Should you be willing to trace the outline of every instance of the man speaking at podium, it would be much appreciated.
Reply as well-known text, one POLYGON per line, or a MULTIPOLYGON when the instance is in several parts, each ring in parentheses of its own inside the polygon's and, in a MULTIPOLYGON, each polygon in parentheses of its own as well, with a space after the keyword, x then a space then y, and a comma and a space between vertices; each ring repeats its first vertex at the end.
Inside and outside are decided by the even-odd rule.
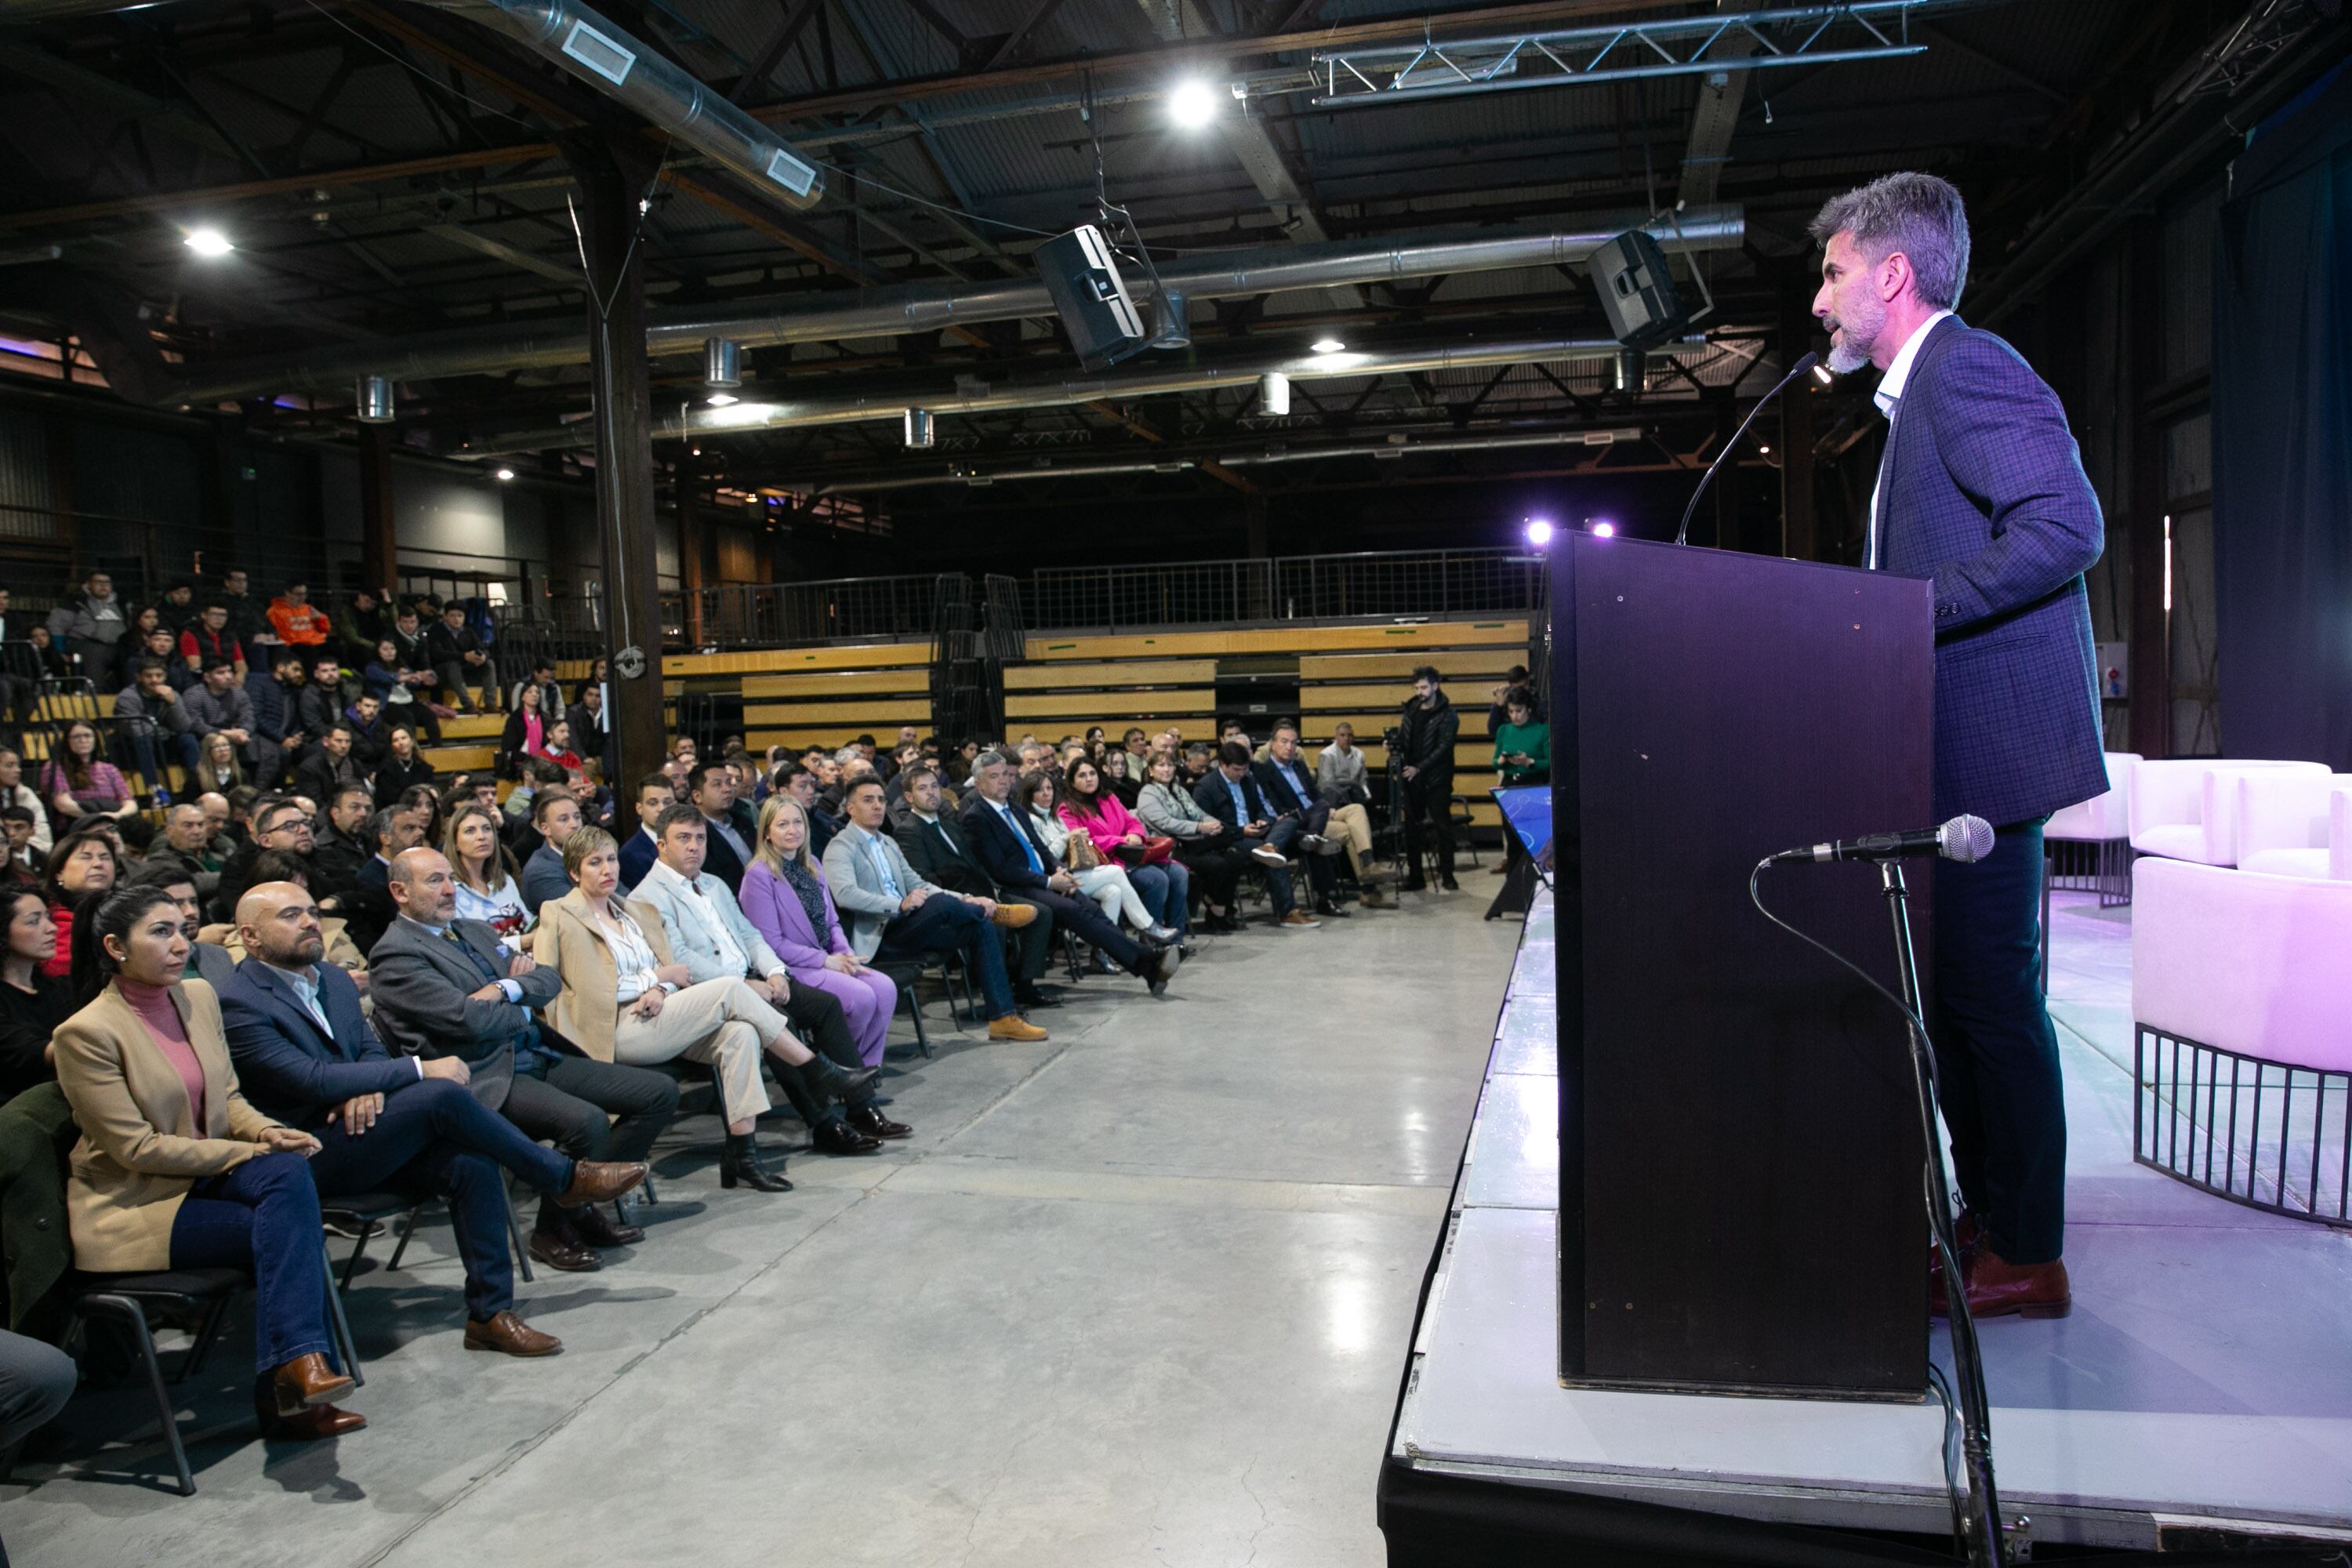
POLYGON ((2063 1316, 2072 1300, 2063 1257, 2065 1128, 2057 1041, 2037 984, 2042 827, 2052 813, 2106 789, 2084 573, 2103 552, 2103 519, 2058 398, 2007 342, 1954 315, 1968 267, 1970 237, 1960 193, 1941 178, 1902 172, 1832 199, 1810 225, 1825 255, 1813 311, 1832 334, 1831 368, 1845 374, 1870 363, 1884 373, 1873 396, 1890 423, 1867 530, 1865 566, 1932 580, 1936 632, 1934 784, 1936 818, 1969 812, 1996 825, 1996 848, 1982 862, 1938 864, 1934 874, 1932 1036, 1938 1090, 1967 1214, 1960 1224, 1969 1303, 1975 1315, 2063 1316))

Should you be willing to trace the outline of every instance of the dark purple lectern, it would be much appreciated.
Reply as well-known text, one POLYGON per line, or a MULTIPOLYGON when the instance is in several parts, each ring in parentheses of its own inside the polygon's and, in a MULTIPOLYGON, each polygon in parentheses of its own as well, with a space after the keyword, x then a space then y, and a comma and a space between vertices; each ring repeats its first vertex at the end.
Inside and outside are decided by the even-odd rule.
MULTIPOLYGON (((1551 688, 1559 998, 1561 1378, 1571 1384, 1803 1396, 1916 1399, 1927 1383, 1927 1241, 1917 1125, 1900 1016, 1859 982, 1765 921, 1749 903, 1748 873, 1764 855, 1802 843, 1929 825, 1933 657, 1929 584, 1861 570, 1572 532, 1553 546, 1551 688)), ((1775 910, 1896 987, 1889 920, 1875 868, 1841 863, 1768 871, 1762 890, 1775 910)), ((1928 864, 1913 862, 1914 908, 1924 953, 1928 864)))

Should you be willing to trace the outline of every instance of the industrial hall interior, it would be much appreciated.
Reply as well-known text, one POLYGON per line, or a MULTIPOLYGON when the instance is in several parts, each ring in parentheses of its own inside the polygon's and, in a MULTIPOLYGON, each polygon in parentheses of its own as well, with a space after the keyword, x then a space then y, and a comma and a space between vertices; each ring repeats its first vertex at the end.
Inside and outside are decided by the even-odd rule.
POLYGON ((2352 1551, 2352 15, 2328 0, 0 0, 0 1568, 289 1559, 311 1567, 1427 1568, 2334 1563, 2352 1551))

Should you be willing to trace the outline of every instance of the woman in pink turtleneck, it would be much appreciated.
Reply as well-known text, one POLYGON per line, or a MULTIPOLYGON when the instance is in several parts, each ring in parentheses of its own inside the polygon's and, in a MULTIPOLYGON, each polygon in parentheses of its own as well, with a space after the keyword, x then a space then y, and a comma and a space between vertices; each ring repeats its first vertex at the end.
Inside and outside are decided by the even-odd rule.
POLYGON ((354 1384, 328 1360, 333 1349, 317 1192, 305 1161, 319 1142, 261 1113, 243 1098, 226 1047, 217 998, 203 981, 182 978, 190 953, 176 901, 152 885, 110 894, 76 933, 74 978, 89 1001, 54 1035, 57 1077, 83 1135, 74 1155, 67 1205, 77 1267, 97 1274, 222 1267, 250 1270, 257 1281, 255 1403, 265 1436, 304 1439, 340 1436, 366 1423, 330 1403, 354 1384))

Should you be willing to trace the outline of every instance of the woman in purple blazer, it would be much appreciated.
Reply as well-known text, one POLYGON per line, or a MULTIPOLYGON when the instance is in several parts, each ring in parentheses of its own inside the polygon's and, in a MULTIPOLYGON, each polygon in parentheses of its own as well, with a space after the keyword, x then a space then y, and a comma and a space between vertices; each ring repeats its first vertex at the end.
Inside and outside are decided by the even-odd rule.
POLYGON ((738 898, 744 915, 787 967, 793 985, 814 985, 840 1001, 866 1066, 879 1066, 898 996, 895 981, 857 961, 846 942, 823 870, 809 854, 807 823, 801 804, 789 794, 774 794, 764 803, 758 819, 758 841, 754 861, 745 871, 738 898))

